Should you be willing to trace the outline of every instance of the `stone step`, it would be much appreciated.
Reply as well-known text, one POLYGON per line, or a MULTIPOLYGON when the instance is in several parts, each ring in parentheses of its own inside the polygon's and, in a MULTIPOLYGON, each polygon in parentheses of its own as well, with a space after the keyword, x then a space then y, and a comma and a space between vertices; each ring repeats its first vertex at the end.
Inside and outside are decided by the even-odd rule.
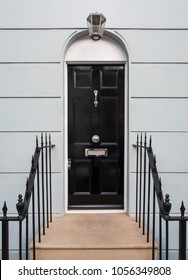
MULTIPOLYGON (((139 259, 151 259, 152 254, 151 247, 152 249, 151 242, 147 243, 146 240, 146 236, 143 236, 136 222, 126 214, 110 214, 67 214, 64 216, 54 218, 53 222, 50 226, 50 228, 46 230, 46 235, 42 237, 42 242, 38 243, 36 238, 36 259, 47 260, 51 259, 56 260, 72 260, 70 259, 80 260, 84 259, 93 260, 101 259, 110 260, 120 259, 124 260, 139 259)), ((155 251, 157 256, 157 245, 155 251)), ((31 260, 32 258, 32 249, 31 251, 31 260)))

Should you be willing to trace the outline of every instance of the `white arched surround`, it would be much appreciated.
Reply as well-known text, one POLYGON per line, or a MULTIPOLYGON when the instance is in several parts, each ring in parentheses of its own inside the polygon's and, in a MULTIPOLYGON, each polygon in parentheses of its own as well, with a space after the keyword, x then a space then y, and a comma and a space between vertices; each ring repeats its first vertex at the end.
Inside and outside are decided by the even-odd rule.
POLYGON ((67 64, 76 63, 81 64, 98 63, 96 64, 105 63, 123 64, 127 62, 127 58, 123 49, 115 40, 107 36, 105 36, 101 39, 99 41, 95 41, 88 37, 89 36, 85 36, 77 40, 71 45, 66 54, 65 60, 67 64))
MULTIPOLYGON (((128 182, 129 166, 128 162, 129 153, 128 149, 129 131, 129 124, 128 122, 129 118, 128 114, 129 110, 128 103, 129 105, 128 90, 128 60, 127 49, 125 45, 118 36, 116 41, 115 39, 115 35, 110 36, 109 32, 108 36, 104 35, 103 38, 98 41, 94 41, 88 36, 82 36, 82 37, 77 34, 71 38, 67 45, 64 55, 64 99, 64 115, 63 117, 65 125, 64 128, 64 156, 65 154, 64 162, 67 164, 64 164, 64 198, 65 196, 64 203, 65 206, 64 209, 65 212, 76 212, 68 210, 68 145, 68 129, 67 125, 68 121, 68 110, 67 106, 68 102, 67 93, 68 95, 67 74, 67 65, 70 64, 112 64, 121 64, 125 65, 125 87, 124 91, 125 97, 125 111, 124 115, 125 121, 125 139, 124 170, 125 168, 124 175, 124 208, 123 212, 128 212, 128 182)), ((79 210, 81 211, 76 210, 77 214, 79 212, 122 212, 122 210, 79 210)))

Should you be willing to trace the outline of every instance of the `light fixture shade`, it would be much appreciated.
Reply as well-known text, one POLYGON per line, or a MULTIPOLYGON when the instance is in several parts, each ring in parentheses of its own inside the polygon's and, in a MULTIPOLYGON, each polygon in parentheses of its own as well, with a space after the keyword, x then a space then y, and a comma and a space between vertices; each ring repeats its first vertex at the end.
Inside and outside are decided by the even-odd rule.
POLYGON ((106 21, 106 20, 105 16, 101 13, 96 12, 94 13, 89 14, 88 19, 87 17, 87 21, 89 32, 89 36, 94 40, 99 40, 103 35, 104 28, 106 21))

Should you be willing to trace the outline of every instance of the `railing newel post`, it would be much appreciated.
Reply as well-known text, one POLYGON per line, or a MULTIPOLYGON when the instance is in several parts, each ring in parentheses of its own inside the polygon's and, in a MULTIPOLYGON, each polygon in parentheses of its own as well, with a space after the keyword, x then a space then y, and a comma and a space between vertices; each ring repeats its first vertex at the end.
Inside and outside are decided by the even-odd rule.
POLYGON ((22 213, 23 215, 24 204, 23 199, 21 194, 19 194, 18 197, 18 203, 16 205, 17 210, 18 214, 19 226, 19 259, 22 260, 22 221, 23 217, 22 213))
POLYGON ((165 213, 166 229, 166 260, 170 259, 169 258, 169 212, 170 214, 172 204, 170 202, 169 194, 166 194, 165 197, 165 201, 163 203, 165 213))
POLYGON ((22 194, 19 194, 18 197, 18 203, 16 205, 17 210, 20 220, 22 218, 22 214, 24 207, 23 197, 22 194))
POLYGON ((169 194, 166 194, 165 197, 165 199, 163 203, 164 208, 165 212, 165 216, 167 216, 168 217, 171 210, 172 204, 170 202, 170 198, 169 194))

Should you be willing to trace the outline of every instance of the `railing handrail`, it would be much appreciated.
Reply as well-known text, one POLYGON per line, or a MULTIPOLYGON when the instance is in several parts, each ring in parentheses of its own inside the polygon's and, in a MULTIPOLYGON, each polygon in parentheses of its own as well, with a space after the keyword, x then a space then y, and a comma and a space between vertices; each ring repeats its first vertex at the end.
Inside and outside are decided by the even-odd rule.
MULTIPOLYGON (((148 208, 148 212, 147 241, 149 241, 149 227, 150 199, 149 194, 150 196, 150 174, 152 174, 153 182, 154 195, 153 200, 154 207, 152 212, 155 212, 155 196, 157 199, 159 209, 159 213, 160 219, 164 220, 166 224, 166 259, 168 259, 168 222, 175 221, 179 222, 179 259, 186 259, 186 221, 188 221, 188 216, 184 216, 185 209, 183 200, 180 209, 180 216, 174 215, 170 215, 171 207, 170 199, 168 194, 166 194, 164 199, 161 180, 159 176, 156 164, 156 157, 153 152, 151 136, 150 135, 149 146, 147 146, 147 138, 145 132, 145 139, 143 145, 142 138, 142 132, 140 138, 140 144, 139 141, 139 136, 137 133, 137 142, 132 146, 137 149, 136 176, 136 220, 137 222, 138 206, 138 196, 137 192, 140 192, 139 219, 139 227, 141 227, 141 199, 144 205, 145 203, 144 198, 142 200, 142 187, 143 187, 144 191, 143 192, 143 196, 145 196, 144 192, 145 192, 146 185, 145 181, 146 171, 146 154, 147 152, 149 165, 148 170, 148 208), (143 172, 142 160, 143 162, 142 152, 144 149, 144 170, 143 172), (144 174, 144 187, 142 184, 142 171, 144 174), (140 170, 139 165, 138 161, 140 161, 140 170), (138 174, 140 174, 140 178, 138 178, 138 174), (140 188, 138 187, 140 183, 140 188)), ((144 235, 145 219, 145 215, 144 210, 143 213, 143 233, 144 235)), ((159 226, 160 235, 162 235, 161 220, 159 226)), ((161 236, 159 238, 160 246, 160 250, 162 246, 161 236)), ((155 222, 155 213, 153 213, 153 221, 153 225, 155 222)), ((153 229, 153 235, 155 238, 155 233, 153 229)), ((145 205, 142 208, 145 209, 145 205)), ((160 257, 162 253, 160 251, 160 257)), ((153 255, 154 258, 154 252, 153 255)))
MULTIPOLYGON (((169 214, 171 213, 167 211, 166 213, 165 208, 165 201, 162 190, 161 185, 161 181, 159 177, 156 165, 155 156, 154 156, 152 147, 147 147, 149 162, 152 172, 154 184, 155 186, 155 191, 157 195, 159 210, 160 208, 160 214, 162 218, 166 221, 178 221, 183 218, 184 220, 188 220, 188 216, 184 216, 183 212, 182 214, 181 212, 181 216, 173 216, 169 214)), ((183 204, 183 201, 182 202, 183 204)), ((182 206, 183 208, 183 205, 182 206)))
MULTIPOLYGON (((35 235, 35 213, 33 213, 35 210, 35 197, 34 193, 36 176, 37 176, 37 180, 38 196, 40 196, 39 182, 39 160, 41 157, 42 172, 41 170, 43 184, 42 189, 43 195, 42 202, 43 200, 43 213, 45 209, 44 194, 44 173, 46 173, 46 195, 48 191, 48 176, 49 174, 50 194, 51 195, 51 149, 55 147, 55 145, 51 143, 51 137, 49 134, 49 143, 47 138, 47 134, 46 132, 45 143, 43 141, 43 133, 41 133, 41 147, 39 147, 38 142, 38 135, 36 138, 36 147, 34 153, 32 157, 30 173, 26 183, 26 188, 25 192, 24 197, 20 194, 18 196, 18 202, 16 205, 18 215, 10 215, 12 216, 7 215, 7 210, 8 210, 6 202, 4 202, 3 211, 3 216, 0 216, 0 220, 2 223, 2 259, 8 259, 9 257, 8 232, 8 228, 9 222, 15 221, 19 222, 19 231, 20 237, 19 243, 20 243, 19 247, 19 251, 20 259, 22 259, 22 251, 21 253, 22 246, 21 242, 22 234, 22 223, 25 219, 28 227, 28 219, 29 209, 31 202, 32 198, 32 202, 33 230, 33 234, 32 238, 34 243, 35 235), (45 157, 46 164, 46 168, 44 172, 44 162, 43 153, 44 149, 46 152, 46 159, 45 157)), ((40 213, 38 213, 38 222, 39 238, 39 242, 41 241, 40 234, 40 213)), ((52 221, 52 207, 51 196, 50 197, 50 221, 52 221)), ((45 221, 44 212, 43 215, 43 236, 45 233, 45 229, 44 227, 45 221)), ((40 197, 38 199, 38 212, 40 212, 40 197)), ((26 244, 27 249, 26 250, 26 259, 28 259, 28 244, 26 244)), ((49 218, 49 213, 47 213, 47 227, 50 227, 48 222, 49 218)), ((48 196, 46 202, 46 207, 48 207, 48 196)), ((28 243, 28 236, 26 238, 26 243, 28 243)), ((28 229, 26 229, 27 233, 28 234, 28 229)), ((36 249, 34 247, 33 251, 36 249)), ((35 255, 35 253, 32 254, 35 255)))

